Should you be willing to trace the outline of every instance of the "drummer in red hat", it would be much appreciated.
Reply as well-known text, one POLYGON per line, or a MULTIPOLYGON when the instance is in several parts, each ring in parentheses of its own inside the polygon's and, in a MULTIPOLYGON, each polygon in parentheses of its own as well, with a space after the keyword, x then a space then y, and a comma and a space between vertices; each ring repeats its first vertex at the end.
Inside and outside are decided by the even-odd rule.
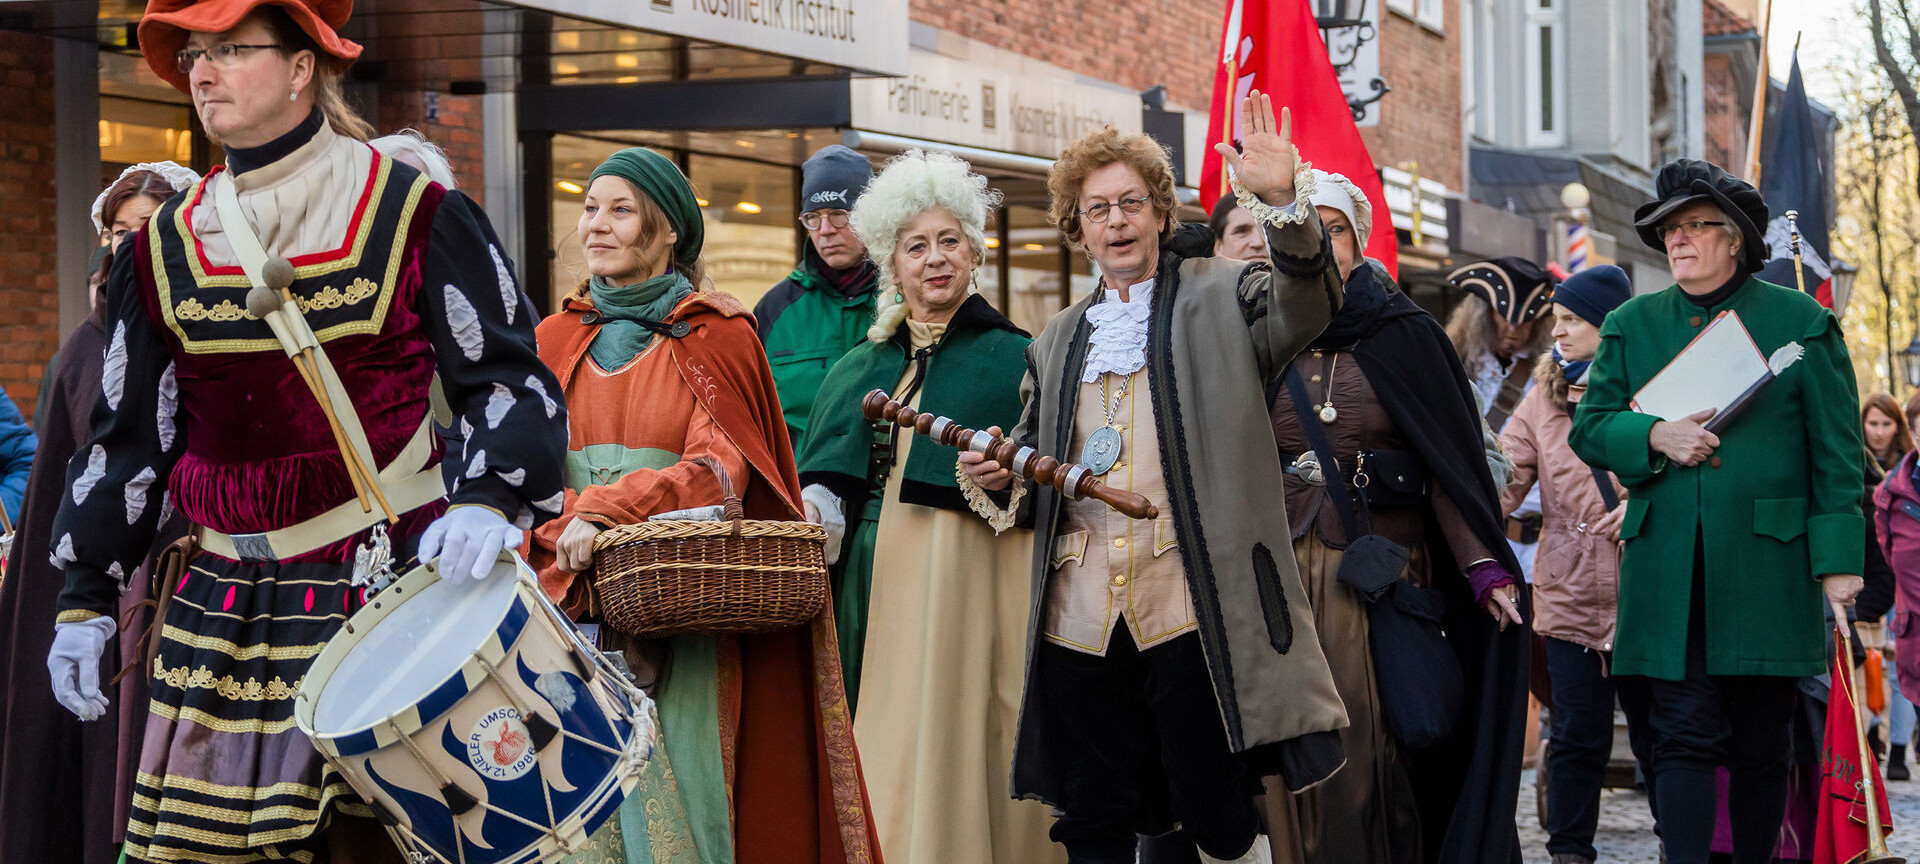
POLYGON ((91 443, 75 456, 48 547, 66 577, 48 663, 57 699, 85 720, 104 712, 102 656, 122 582, 138 569, 158 524, 177 508, 195 525, 195 548, 155 586, 164 618, 140 671, 152 677, 152 701, 126 835, 128 859, 145 862, 398 861, 366 806, 322 760, 294 723, 294 698, 316 654, 374 589, 417 556, 450 580, 486 577, 500 553, 560 510, 567 423, 557 384, 536 353, 533 321, 486 216, 474 202, 366 145, 369 127, 342 99, 340 78, 362 49, 337 33, 351 14, 352 0, 151 0, 138 39, 151 69, 190 96, 203 128, 225 149, 226 165, 163 204, 108 279, 104 393, 92 416, 91 443), (437 380, 457 434, 443 455, 428 398, 437 380), (461 466, 450 490, 437 466, 444 456, 461 466))

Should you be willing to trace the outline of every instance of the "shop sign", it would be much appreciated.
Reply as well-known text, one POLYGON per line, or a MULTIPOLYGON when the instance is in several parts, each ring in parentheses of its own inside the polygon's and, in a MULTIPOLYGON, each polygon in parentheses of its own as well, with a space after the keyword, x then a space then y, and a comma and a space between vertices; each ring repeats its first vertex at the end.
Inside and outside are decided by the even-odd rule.
POLYGON ((904 74, 908 64, 908 0, 511 0, 516 5, 617 26, 662 33, 885 75, 904 74))
POLYGON ((918 49, 910 52, 908 73, 892 79, 857 79, 851 82, 854 125, 859 129, 1052 159, 1082 134, 1110 123, 1125 133, 1142 131, 1142 109, 1139 95, 1122 87, 1092 83, 1059 66, 968 40, 942 38, 942 45, 954 45, 966 59, 918 49))

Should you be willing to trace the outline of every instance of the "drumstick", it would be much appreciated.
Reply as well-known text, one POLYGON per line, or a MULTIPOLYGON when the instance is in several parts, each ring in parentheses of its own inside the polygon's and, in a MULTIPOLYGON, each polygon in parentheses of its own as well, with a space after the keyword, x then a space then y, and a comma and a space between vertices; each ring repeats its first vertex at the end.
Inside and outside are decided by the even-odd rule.
POLYGON ((1106 486, 1085 465, 1063 463, 1050 456, 1040 455, 1034 448, 1022 446, 1008 438, 962 427, 948 418, 919 412, 892 399, 883 390, 873 390, 862 401, 862 412, 871 421, 887 420, 906 430, 930 437, 938 443, 978 453, 1006 467, 1016 475, 1043 485, 1051 485, 1075 500, 1091 497, 1134 519, 1149 520, 1158 517, 1157 508, 1145 497, 1136 493, 1106 486))
MULTIPOLYGON (((288 355, 320 407, 343 457, 343 462, 355 490, 356 498, 364 511, 371 511, 368 501, 369 491, 390 523, 397 523, 398 518, 379 486, 376 475, 363 462, 347 437, 319 373, 317 360, 309 347, 288 355)), ((248 292, 248 309, 263 320, 270 314, 283 313, 289 303, 296 309, 289 287, 295 276, 294 268, 284 259, 276 258, 268 261, 261 272, 266 291, 248 292)))

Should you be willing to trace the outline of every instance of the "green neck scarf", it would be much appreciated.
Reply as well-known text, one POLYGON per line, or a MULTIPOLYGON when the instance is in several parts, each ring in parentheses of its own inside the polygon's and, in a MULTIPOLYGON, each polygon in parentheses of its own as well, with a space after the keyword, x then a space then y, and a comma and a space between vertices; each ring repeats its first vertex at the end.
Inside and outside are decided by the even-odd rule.
POLYGON ((676 270, 670 269, 660 276, 623 287, 616 287, 600 276, 591 277, 589 288, 591 299, 601 318, 600 331, 589 344, 589 354, 603 370, 614 371, 628 363, 652 342, 657 328, 677 305, 693 293, 694 288, 686 277, 676 270))

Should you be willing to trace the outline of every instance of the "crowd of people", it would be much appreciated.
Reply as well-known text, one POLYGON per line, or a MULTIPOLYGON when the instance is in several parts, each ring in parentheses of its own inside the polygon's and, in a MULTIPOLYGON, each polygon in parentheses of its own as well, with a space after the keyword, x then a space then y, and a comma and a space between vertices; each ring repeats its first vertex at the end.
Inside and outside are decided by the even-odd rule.
POLYGON ((1809 858, 1825 691, 1804 682, 1826 672, 1836 612, 1895 656, 1889 723, 1877 730, 1890 779, 1905 780, 1920 668, 1920 474, 1913 436, 1920 400, 1860 399, 1837 319, 1807 294, 1758 280, 1769 207, 1752 186, 1703 161, 1665 165, 1635 228, 1671 264, 1672 286, 1635 286, 1613 265, 1566 274, 1516 256, 1473 262, 1448 277, 1467 297, 1442 323, 1361 251, 1385 225, 1353 182, 1300 161, 1287 111, 1256 90, 1240 104, 1242 140, 1219 148, 1233 179, 1206 224, 1181 222, 1169 154, 1147 136, 1096 129, 1063 150, 1048 180, 1050 222, 1093 263, 1101 284, 1032 335, 974 290, 999 193, 958 157, 912 149, 882 164, 835 144, 803 164, 803 259, 752 311, 707 280, 697 191, 672 160, 645 148, 620 150, 591 172, 576 230, 588 275, 544 320, 518 287, 501 245, 436 148, 410 132, 376 139, 339 86, 360 47, 338 35, 350 3, 154 0, 138 41, 155 72, 188 95, 226 162, 203 178, 172 162, 133 165, 99 195, 92 310, 51 364, 32 424, 0 396, 0 499, 15 538, 0 588, 0 859, 55 862, 399 862, 386 815, 322 758, 294 722, 296 696, 314 658, 391 576, 432 560, 444 581, 481 581, 517 547, 550 601, 624 661, 656 714, 660 738, 618 813, 564 860, 656 864, 935 862, 1521 862, 1516 822, 1530 711, 1546 705, 1547 746, 1538 760, 1552 864, 1590 864, 1619 706, 1666 853, 1676 864, 1809 858), (806 625, 767 632, 631 633, 610 626, 596 548, 607 531, 738 496, 745 519, 819 524, 832 598, 806 625), (1765 354, 1793 342, 1805 355, 1727 418, 1642 414, 1633 400, 1712 321, 1732 310, 1765 354), (1025 447, 1008 462, 862 413, 874 390, 1025 447), (1033 469, 1044 461, 1147 503, 1153 516, 1134 519, 1033 469))

